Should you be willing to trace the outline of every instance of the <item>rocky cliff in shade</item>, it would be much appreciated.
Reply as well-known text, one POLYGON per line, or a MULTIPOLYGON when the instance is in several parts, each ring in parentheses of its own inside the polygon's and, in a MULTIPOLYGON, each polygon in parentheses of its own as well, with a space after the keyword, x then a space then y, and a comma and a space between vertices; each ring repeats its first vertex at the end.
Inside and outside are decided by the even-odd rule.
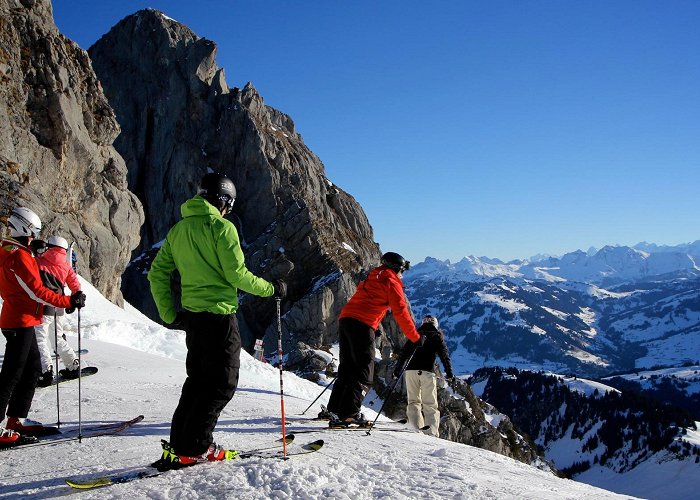
MULTIPOLYGON (((156 316, 144 274, 154 253, 152 246, 162 240, 171 226, 180 219, 179 206, 196 192, 198 180, 209 170, 224 172, 235 182, 238 194, 232 219, 238 227, 249 269, 258 275, 269 276, 267 269, 281 248, 296 267, 289 279, 290 295, 283 305, 286 346, 294 349, 299 339, 316 346, 332 342, 336 332, 335 324, 339 309, 354 290, 357 274, 377 263, 380 254, 367 218, 356 200, 327 180, 323 163, 305 146, 290 117, 264 104, 263 99, 250 83, 242 89, 228 87, 222 69, 215 64, 216 44, 194 34, 189 28, 149 8, 123 19, 89 49, 93 64, 123 130, 114 145, 127 162, 130 188, 143 202, 146 219, 136 260, 125 275, 123 290, 127 300, 152 317, 156 316)), ((267 331, 266 346, 268 351, 275 349, 274 301, 244 296, 242 304, 244 343, 248 346, 267 331)))
POLYGON ((111 145, 120 132, 115 116, 103 94, 86 52, 59 33, 53 21, 51 3, 47 0, 0 0, 0 194, 0 214, 6 216, 15 205, 28 206, 41 217, 44 226, 43 237, 59 234, 76 243, 79 270, 107 297, 119 303, 121 276, 132 250, 138 244, 139 230, 143 217, 139 201, 127 188, 125 163, 111 145))

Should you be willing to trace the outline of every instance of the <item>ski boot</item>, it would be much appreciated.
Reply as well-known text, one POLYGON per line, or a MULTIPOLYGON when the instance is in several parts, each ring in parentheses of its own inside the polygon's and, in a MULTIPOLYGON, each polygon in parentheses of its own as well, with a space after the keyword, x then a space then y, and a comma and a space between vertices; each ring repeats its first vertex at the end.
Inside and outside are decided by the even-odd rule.
POLYGON ((321 405, 321 410, 318 414, 316 419, 319 420, 337 420, 338 418, 336 414, 332 412, 331 412, 323 405, 321 405))
POLYGON ((59 370, 59 374, 66 380, 70 380, 78 378, 80 374, 80 369, 79 360, 75 359, 70 367, 67 367, 63 369, 59 370))
POLYGON ((26 418, 8 417, 5 428, 16 432, 23 436, 46 436, 60 433, 57 427, 49 426, 45 426, 38 422, 26 418))
POLYGON ((1 427, 0 428, 0 448, 12 446, 19 443, 20 438, 20 434, 13 430, 1 427))
POLYGON ((39 378, 37 386, 41 387, 48 387, 53 383, 54 379, 53 367, 50 366, 47 371, 44 372, 39 378))
POLYGON ((341 419, 336 418, 329 421, 329 428, 346 428, 351 427, 370 428, 373 424, 367 420, 361 412, 359 412, 354 415, 341 419))
POLYGON ((179 455, 175 453, 171 445, 166 441, 162 440, 163 453, 160 459, 151 465, 160 471, 180 468, 194 465, 200 463, 235 459, 239 453, 232 450, 227 450, 220 446, 212 443, 206 452, 200 455, 194 456, 179 455))

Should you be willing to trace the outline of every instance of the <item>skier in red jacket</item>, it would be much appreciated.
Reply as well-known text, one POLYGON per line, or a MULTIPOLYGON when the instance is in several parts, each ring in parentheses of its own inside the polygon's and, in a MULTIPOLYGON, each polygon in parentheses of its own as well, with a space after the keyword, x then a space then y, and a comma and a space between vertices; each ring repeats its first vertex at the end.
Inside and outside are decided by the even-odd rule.
POLYGON ((85 294, 78 292, 69 297, 54 293, 42 284, 37 263, 29 247, 30 242, 39 235, 41 224, 39 217, 29 209, 20 207, 13 210, 8 219, 8 223, 12 239, 2 239, 0 251, 0 295, 3 301, 0 317, 0 327, 7 342, 0 377, 0 445, 11 445, 19 440, 21 434, 41 434, 41 425, 24 425, 28 413, 40 373, 40 360, 34 327, 42 322, 43 305, 51 305, 64 308, 79 308, 85 305, 85 294), (9 417, 5 423, 6 411, 9 417))
POLYGON ((366 280, 360 282, 356 292, 341 311, 339 322, 339 340, 340 346, 338 375, 329 400, 327 411, 318 416, 330 418, 329 427, 341 427, 351 425, 367 426, 369 423, 360 412, 361 404, 367 387, 373 385, 375 349, 374 345, 375 333, 387 311, 391 309, 394 317, 406 337, 413 342, 419 342, 421 337, 412 318, 404 292, 404 286, 401 280, 402 273, 409 268, 410 263, 397 253, 389 252, 383 255, 381 261, 382 265, 372 270, 366 280))
MULTIPOLYGON (((55 350, 66 368, 58 372, 64 379, 73 379, 79 376, 79 359, 75 352, 70 346, 63 335, 64 309, 45 306, 42 323, 35 328, 41 360, 42 372, 38 385, 44 387, 50 385, 54 379, 52 360, 52 352, 55 350), (55 319, 55 332, 51 329, 55 319)), ((67 255, 69 248, 68 242, 62 236, 51 236, 47 242, 47 249, 39 254, 36 258, 45 285, 60 294, 64 294, 66 284, 73 294, 80 291, 81 287, 76 273, 71 265, 70 259, 67 255)))

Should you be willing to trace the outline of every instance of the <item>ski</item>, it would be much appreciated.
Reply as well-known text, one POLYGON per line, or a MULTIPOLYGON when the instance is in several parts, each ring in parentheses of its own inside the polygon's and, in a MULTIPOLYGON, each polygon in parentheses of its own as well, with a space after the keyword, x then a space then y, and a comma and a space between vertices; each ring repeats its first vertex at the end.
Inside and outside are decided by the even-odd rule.
MULTIPOLYGON (((300 423, 328 422, 330 420, 327 418, 321 418, 313 417, 305 418, 301 417, 287 417, 286 421, 287 425, 292 425, 300 423)), ((386 425, 405 425, 408 423, 408 419, 405 418, 397 420, 381 421, 377 422, 377 424, 386 425)))
POLYGON ((307 428, 297 429, 293 430, 297 434, 303 434, 307 433, 331 431, 331 432, 354 431, 368 431, 373 432, 377 431, 382 432, 409 432, 414 433, 419 431, 417 429, 407 428, 402 428, 380 427, 378 426, 370 427, 349 426, 351 427, 339 427, 335 428, 327 427, 307 428))
POLYGON ((393 422, 382 422, 369 427, 354 425, 335 427, 310 427, 297 429, 293 429, 296 434, 330 431, 363 431, 371 433, 376 431, 383 432, 406 432, 415 433, 424 431, 429 429, 429 425, 419 429, 411 427, 402 427, 389 425, 385 427, 385 424, 393 424, 401 422, 391 421, 393 422))
POLYGON ((109 435, 117 434, 140 422, 145 418, 142 414, 130 420, 104 424, 99 424, 83 427, 81 436, 73 435, 78 433, 78 428, 70 429, 58 435, 53 435, 43 439, 27 436, 23 436, 18 443, 8 446, 0 448, 0 451, 31 447, 42 446, 63 442, 109 435))
MULTIPOLYGON (((127 472, 118 473, 87 479, 68 478, 64 480, 71 488, 84 490, 98 488, 116 484, 121 484, 143 479, 157 477, 171 471, 157 471, 155 468, 149 467, 127 472)), ((280 438, 280 444, 272 447, 262 448, 247 451, 239 452, 229 461, 242 460, 256 458, 275 458, 273 459, 285 458, 283 451, 278 448, 283 444, 280 438)), ((324 444, 324 440, 317 440, 300 446, 298 450, 287 452, 286 457, 292 457, 312 453, 320 450, 324 444)), ((289 444, 294 438, 294 434, 286 435, 286 439, 289 444)), ((190 467, 182 467, 184 468, 172 470, 184 470, 190 467)))

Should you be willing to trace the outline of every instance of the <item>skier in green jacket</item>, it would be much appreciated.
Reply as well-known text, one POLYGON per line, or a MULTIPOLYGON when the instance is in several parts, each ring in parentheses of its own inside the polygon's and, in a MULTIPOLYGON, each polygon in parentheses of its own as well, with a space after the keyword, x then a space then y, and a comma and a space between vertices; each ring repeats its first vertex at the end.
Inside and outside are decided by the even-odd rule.
POLYGON ((205 461, 224 460, 228 452, 214 443, 212 434, 220 413, 234 395, 239 377, 241 340, 235 313, 238 307, 237 289, 259 296, 283 298, 286 294, 286 284, 281 280, 271 283, 252 274, 246 267, 237 231, 234 225, 223 217, 231 210, 237 194, 233 182, 222 174, 208 173, 201 180, 199 193, 181 206, 182 219, 172 227, 159 250, 148 274, 152 294, 162 320, 176 328, 185 329, 188 352, 186 362, 187 378, 183 386, 179 403, 173 416, 170 434, 170 447, 164 447, 163 457, 156 463, 159 468, 175 468, 205 461), (170 276, 176 269, 180 274, 182 311, 176 311, 171 291, 170 276))

